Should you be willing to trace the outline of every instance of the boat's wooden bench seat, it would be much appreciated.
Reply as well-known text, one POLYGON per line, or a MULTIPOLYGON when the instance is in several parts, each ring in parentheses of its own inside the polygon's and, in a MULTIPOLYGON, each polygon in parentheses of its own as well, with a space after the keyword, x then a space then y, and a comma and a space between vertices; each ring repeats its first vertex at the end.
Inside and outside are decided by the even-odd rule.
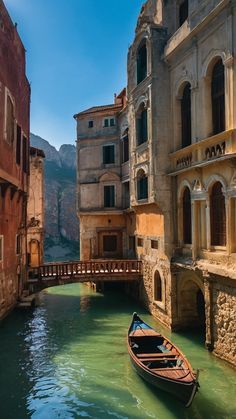
POLYGON ((164 353, 160 352, 162 353, 145 353, 137 354, 135 355, 139 358, 160 358, 164 357, 167 358, 165 357, 171 358, 176 356, 177 355, 170 353, 172 352, 162 352, 164 353))
POLYGON ((162 361, 177 361, 178 357, 175 356, 171 357, 166 357, 165 356, 157 358, 155 357, 141 358, 140 361, 143 362, 162 361))

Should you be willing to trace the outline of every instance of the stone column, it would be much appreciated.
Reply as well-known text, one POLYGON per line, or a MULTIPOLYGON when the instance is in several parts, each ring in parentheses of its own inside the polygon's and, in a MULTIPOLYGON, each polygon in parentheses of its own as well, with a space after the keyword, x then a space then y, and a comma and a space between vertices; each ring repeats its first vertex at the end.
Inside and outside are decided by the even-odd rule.
POLYGON ((213 297, 212 282, 210 281, 210 277, 207 271, 203 271, 204 285, 204 290, 205 306, 206 326, 206 333, 205 344, 206 348, 210 351, 212 351, 214 346, 213 329, 212 325, 213 317, 212 319, 213 313, 212 314, 213 304, 213 300, 212 302, 213 297))
POLYGON ((211 227, 210 210, 210 200, 209 195, 206 200, 206 240, 207 250, 210 251, 211 249, 211 227))
POLYGON ((198 254, 198 201, 194 200, 193 202, 192 200, 192 257, 194 261, 197 258, 198 254))
POLYGON ((228 256, 231 252, 231 199, 228 197, 226 197, 225 200, 226 218, 226 249, 228 256))

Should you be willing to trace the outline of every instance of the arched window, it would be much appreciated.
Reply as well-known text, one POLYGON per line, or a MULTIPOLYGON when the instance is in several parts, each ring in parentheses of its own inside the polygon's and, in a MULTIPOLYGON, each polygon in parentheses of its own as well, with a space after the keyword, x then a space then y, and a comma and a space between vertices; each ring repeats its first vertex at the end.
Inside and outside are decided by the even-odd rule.
POLYGON ((147 74, 147 52, 146 43, 142 43, 137 52, 137 84, 141 83, 140 82, 146 78, 147 74))
POLYGON ((225 199, 224 195, 222 191, 222 185, 220 182, 216 182, 212 188, 210 200, 210 206, 211 228, 211 244, 217 246, 226 246, 226 216, 225 203, 225 199))
POLYGON ((144 104, 142 104, 137 114, 136 121, 136 135, 137 145, 140 145, 148 140, 148 133, 147 114, 147 110, 144 106, 144 104))
POLYGON ((160 275, 158 271, 156 271, 154 275, 154 301, 161 301, 163 300, 162 293, 162 283, 160 275))
POLYGON ((183 91, 183 95, 181 101, 181 116, 182 136, 182 148, 183 148, 191 144, 191 87, 189 83, 187 83, 183 91))
POLYGON ((221 59, 213 66, 212 76, 211 89, 212 107, 212 111, 213 133, 214 135, 221 132, 225 130, 225 85, 224 70, 224 66, 221 59))
POLYGON ((139 170, 137 177, 137 192, 138 200, 147 199, 148 197, 148 180, 147 176, 143 170, 139 170))
POLYGON ((191 209, 191 198, 190 191, 188 187, 186 187, 183 194, 183 240, 184 244, 191 244, 192 242, 192 228, 191 209))

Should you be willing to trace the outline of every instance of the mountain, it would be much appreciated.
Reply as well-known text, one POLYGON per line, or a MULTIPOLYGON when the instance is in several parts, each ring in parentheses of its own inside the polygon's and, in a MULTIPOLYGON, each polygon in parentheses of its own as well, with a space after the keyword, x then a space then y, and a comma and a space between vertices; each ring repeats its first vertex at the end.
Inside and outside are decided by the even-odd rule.
POLYGON ((69 144, 65 144, 60 147, 59 151, 46 140, 37 135, 31 134, 31 145, 43 150, 45 154, 45 222, 45 261, 68 260, 72 260, 79 259, 79 221, 76 214, 76 149, 74 145, 69 144))

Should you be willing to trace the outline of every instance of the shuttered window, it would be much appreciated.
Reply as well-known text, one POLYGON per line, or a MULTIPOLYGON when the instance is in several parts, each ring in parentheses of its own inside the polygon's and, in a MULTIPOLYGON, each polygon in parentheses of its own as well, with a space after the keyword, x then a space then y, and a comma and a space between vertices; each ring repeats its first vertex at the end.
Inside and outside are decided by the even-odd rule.
POLYGON ((191 197, 189 188, 185 188, 183 196, 183 238, 184 244, 191 244, 192 242, 192 226, 191 207, 191 197))
POLYGON ((16 147, 16 162, 19 166, 21 162, 21 140, 22 136, 21 132, 21 128, 18 124, 17 126, 17 130, 16 147))
POLYGON ((127 134, 126 136, 122 138, 122 163, 124 163, 128 161, 129 159, 129 139, 127 134))
POLYGON ((143 109, 139 115, 136 120, 137 139, 137 145, 140 145, 148 140, 148 134, 147 115, 147 110, 145 109, 143 109))
POLYGON ((144 44, 138 49, 137 58, 137 84, 138 84, 147 77, 147 53, 146 44, 144 44))
POLYGON ((211 244, 214 246, 226 246, 226 217, 225 202, 225 198, 222 191, 222 185, 220 182, 216 182, 213 186, 212 189, 210 203, 211 230, 211 244))
POLYGON ((215 65, 213 69, 212 76, 212 84, 211 88, 212 100, 212 112, 213 130, 213 134, 217 134, 225 130, 225 87, 224 66, 221 59, 215 65))
POLYGON ((115 235, 110 235, 106 236, 103 236, 103 251, 106 252, 116 252, 117 250, 117 236, 115 235))
POLYGON ((7 106, 6 125, 6 137, 7 141, 9 144, 13 144, 14 140, 15 123, 14 112, 14 106, 12 101, 9 95, 7 95, 7 106))
POLYGON ((107 185, 105 186, 104 187, 104 207, 114 207, 115 205, 115 186, 113 185, 107 185))
POLYGON ((115 149, 114 145, 106 145, 108 146, 103 146, 103 164, 111 164, 115 162, 115 149))
POLYGON ((138 178, 137 182, 137 186, 138 200, 147 199, 148 197, 148 179, 146 175, 142 175, 142 176, 138 178))
POLYGON ((181 112, 182 132, 182 148, 183 148, 191 144, 191 87, 189 83, 185 86, 183 93, 182 99, 181 102, 181 112))
POLYGON ((27 173, 28 173, 28 146, 27 139, 24 135, 23 138, 23 158, 22 167, 24 172, 27 173))

